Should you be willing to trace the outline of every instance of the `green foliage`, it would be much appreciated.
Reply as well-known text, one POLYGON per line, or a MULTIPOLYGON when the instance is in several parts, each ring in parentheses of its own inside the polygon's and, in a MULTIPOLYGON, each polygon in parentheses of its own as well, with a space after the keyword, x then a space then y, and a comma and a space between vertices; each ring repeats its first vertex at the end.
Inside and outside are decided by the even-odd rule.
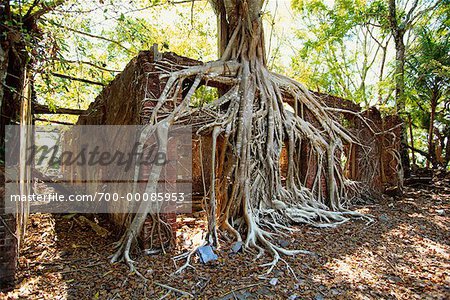
MULTIPOLYGON (((301 21, 305 23, 296 34, 301 43, 301 47, 292 61, 293 75, 311 89, 336 95, 360 103, 365 107, 376 104, 383 113, 392 113, 395 102, 395 67, 396 57, 389 15, 388 0, 337 0, 333 1, 319 0, 307 1, 295 0, 291 2, 293 8, 301 17, 301 21)), ((450 129, 446 124, 450 122, 448 94, 450 83, 448 79, 448 58, 450 51, 448 47, 448 40, 450 24, 450 0, 432 1, 420 0, 416 1, 396 0, 396 21, 400 30, 405 31, 404 40, 407 55, 405 79, 406 83, 407 111, 412 116, 416 146, 422 149, 427 149, 427 137, 430 120, 431 99, 433 95, 439 97, 435 125, 443 138, 450 129)))
MULTIPOLYGON (((301 20, 306 23, 297 33, 297 37, 302 43, 300 50, 292 61, 294 75, 312 89, 330 93, 349 99, 361 104, 365 107, 376 104, 382 107, 393 103, 394 64, 395 58, 391 29, 388 20, 389 15, 387 1, 381 0, 339 0, 333 1, 317 0, 311 1, 293 0, 292 5, 293 9, 301 15, 301 20)), ((434 1, 428 1, 420 0, 416 2, 398 0, 396 13, 397 21, 408 32, 405 39, 408 47, 415 35, 412 26, 435 23, 439 17, 448 21, 445 17, 449 13, 441 8, 446 6, 434 1), (417 4, 416 15, 408 15, 410 9, 413 4, 417 4), (405 22, 410 18, 414 18, 414 22, 405 22), (437 13, 432 7, 440 9, 437 13)))
POLYGON ((425 27, 418 30, 418 36, 417 41, 413 48, 409 56, 408 63, 408 69, 411 86, 411 91, 416 92, 411 96, 419 96, 423 97, 429 94, 434 90, 440 95, 445 95, 449 92, 450 76, 450 37, 449 33, 443 33, 444 28, 438 29, 435 33, 425 27))
MULTIPOLYGON (((413 46, 407 61, 407 74, 408 98, 409 100, 408 107, 416 128, 415 133, 424 132, 428 133, 430 126, 430 118, 433 105, 437 112, 433 125, 435 133, 443 138, 450 138, 450 64, 450 33, 447 25, 443 21, 441 24, 437 23, 431 27, 421 27, 416 30, 417 38, 413 46)), ((420 143, 426 145, 428 137, 424 136, 425 140, 420 143)))
POLYGON ((194 93, 191 99, 191 105, 194 107, 200 107, 207 103, 209 103, 217 99, 218 97, 218 93, 217 88, 210 87, 203 85, 198 88, 194 93))

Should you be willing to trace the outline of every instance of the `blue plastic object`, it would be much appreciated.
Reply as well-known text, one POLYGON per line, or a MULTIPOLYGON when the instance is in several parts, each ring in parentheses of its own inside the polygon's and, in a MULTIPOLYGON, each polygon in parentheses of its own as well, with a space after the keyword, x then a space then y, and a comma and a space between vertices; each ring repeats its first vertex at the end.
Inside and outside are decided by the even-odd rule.
POLYGON ((207 246, 203 246, 199 247, 197 251, 199 255, 201 262, 205 264, 210 261, 213 261, 218 259, 218 256, 214 253, 212 247, 209 245, 205 245, 207 246))

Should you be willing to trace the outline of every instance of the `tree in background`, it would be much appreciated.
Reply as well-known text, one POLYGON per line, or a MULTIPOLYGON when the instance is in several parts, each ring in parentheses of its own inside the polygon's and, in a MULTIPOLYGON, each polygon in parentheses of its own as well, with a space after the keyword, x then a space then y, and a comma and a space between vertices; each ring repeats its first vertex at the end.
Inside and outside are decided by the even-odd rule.
POLYGON ((405 66, 406 54, 405 35, 412 29, 418 20, 434 10, 438 9, 440 5, 444 3, 444 1, 438 0, 434 1, 420 0, 408 0, 404 1, 394 0, 388 0, 388 8, 387 19, 389 23, 389 28, 393 37, 395 48, 395 71, 393 75, 395 82, 395 95, 397 112, 401 114, 405 111, 405 66))
MULTIPOLYGON (((297 72, 307 72, 312 80, 306 84, 315 90, 315 88, 361 103, 366 107, 375 104, 382 110, 394 106, 397 112, 402 118, 406 118, 406 103, 412 103, 405 100, 410 91, 405 91, 405 63, 409 54, 410 48, 417 36, 417 29, 426 26, 435 26, 438 19, 444 17, 448 1, 405 0, 369 1, 337 0, 330 6, 324 0, 307 1, 295 0, 293 4, 294 9, 304 16, 308 26, 297 34, 304 41, 299 57, 294 59, 293 65, 297 72), (318 83, 315 87, 313 82, 318 83)), ((407 134, 403 129, 403 142, 402 158, 405 174, 409 174, 409 160, 407 150, 407 134)), ((432 30, 431 35, 437 36, 443 33, 432 30)), ((413 113, 413 118, 418 115, 413 113)))
MULTIPOLYGON (((397 113, 406 121, 406 112, 405 77, 405 65, 407 52, 405 38, 407 34, 411 37, 414 33, 413 28, 418 24, 428 23, 433 20, 432 15, 443 6, 445 1, 407 0, 403 1, 395 0, 388 0, 387 18, 389 28, 394 41, 395 49, 395 68, 393 73, 393 77, 395 84, 395 106, 397 113)), ((406 126, 403 126, 401 141, 402 140, 401 158, 405 176, 409 178, 410 170, 410 163, 407 149, 408 145, 406 130, 406 126)), ((382 18, 380 24, 383 26, 382 18)))
POLYGON ((380 7, 357 1, 338 0, 331 6, 325 1, 293 1, 292 6, 300 14, 306 25, 305 27, 297 30, 297 36, 303 43, 298 56, 293 58, 293 66, 295 73, 306 80, 306 84, 311 88, 352 100, 366 107, 373 105, 378 98, 381 103, 384 92, 386 56, 390 39, 390 33, 374 24, 373 15, 379 13, 380 7))
POLYGON ((421 28, 417 30, 417 38, 407 59, 406 75, 406 86, 408 89, 408 97, 411 104, 411 113, 415 115, 416 124, 422 129, 427 132, 427 151, 420 151, 427 159, 427 165, 431 163, 434 168, 441 167, 446 168, 450 159, 450 86, 450 33, 447 26, 444 24, 438 27, 433 26, 421 28))

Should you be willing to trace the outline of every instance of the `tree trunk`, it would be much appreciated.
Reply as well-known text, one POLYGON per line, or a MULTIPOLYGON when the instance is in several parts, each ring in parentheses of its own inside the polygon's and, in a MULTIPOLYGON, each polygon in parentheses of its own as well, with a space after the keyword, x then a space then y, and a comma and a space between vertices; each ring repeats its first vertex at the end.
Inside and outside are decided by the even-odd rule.
POLYGON ((382 103, 383 95, 383 90, 381 86, 381 85, 383 81, 384 71, 386 59, 387 51, 387 43, 385 47, 381 46, 383 52, 382 57, 380 69, 379 78, 379 84, 380 86, 378 88, 378 102, 381 106, 382 103))
MULTIPOLYGON (((6 125, 18 123, 20 118, 20 105, 23 92, 25 71, 27 64, 28 56, 25 47, 25 43, 22 38, 22 32, 16 28, 12 28, 4 26, 0 26, 0 95, 1 99, 0 118, 0 148, 4 149, 6 125)), ((0 22, 10 21, 13 19, 9 7, 9 1, 3 1, 4 10, 0 18, 0 22)), ((28 32, 27 28, 21 26, 21 30, 28 32)), ((4 155, 2 150, 2 156, 4 155)))
MULTIPOLYGON (((395 97, 397 114, 404 119, 405 107, 405 99, 404 90, 405 86, 404 77, 405 53, 405 48, 404 39, 406 24, 398 22, 397 15, 396 0, 389 0, 388 7, 389 8, 388 19, 392 35, 394 39, 396 55, 394 78, 395 82, 395 97)), ((401 135, 401 148, 400 153, 403 170, 403 174, 405 178, 410 177, 410 164, 409 160, 407 134, 405 125, 403 125, 401 135)))
POLYGON ((4 92, 6 81, 7 72, 8 66, 8 62, 9 50, 7 46, 2 43, 0 43, 0 113, 2 110, 3 104, 4 92))
POLYGON ((396 35, 394 39, 395 42, 396 56, 395 81, 395 88, 396 108, 398 113, 401 114, 405 112, 405 97, 404 93, 405 87, 404 77, 405 55, 405 46, 403 40, 404 36, 404 32, 399 30, 396 35))
MULTIPOLYGON (((404 29, 396 27, 393 31, 396 52, 395 71, 394 75, 395 81, 395 94, 396 110, 398 115, 405 121, 405 96, 404 92, 405 88, 404 73, 405 60, 404 29)), ((400 152, 404 175, 405 179, 406 178, 410 177, 410 163, 408 150, 407 131, 405 124, 403 124, 401 134, 401 147, 400 152)))
POLYGON ((436 111, 437 101, 437 95, 435 91, 432 92, 431 103, 430 122, 429 126, 428 137, 428 151, 430 158, 427 162, 426 166, 429 168, 431 163, 432 167, 436 167, 437 162, 436 160, 436 156, 435 147, 433 139, 434 135, 434 123, 436 111))
POLYGON ((408 121, 410 136, 411 147, 412 157, 412 164, 414 165, 416 164, 415 155, 414 148, 415 150, 414 143, 414 138, 413 134, 412 121, 411 116, 412 115, 408 114, 408 121))
POLYGON ((211 2, 218 18, 219 32, 219 57, 223 60, 239 60, 243 59, 252 60, 259 59, 265 67, 266 60, 265 55, 264 35, 261 17, 260 17, 263 1, 259 0, 250 0, 246 1, 234 0, 212 0, 211 2))

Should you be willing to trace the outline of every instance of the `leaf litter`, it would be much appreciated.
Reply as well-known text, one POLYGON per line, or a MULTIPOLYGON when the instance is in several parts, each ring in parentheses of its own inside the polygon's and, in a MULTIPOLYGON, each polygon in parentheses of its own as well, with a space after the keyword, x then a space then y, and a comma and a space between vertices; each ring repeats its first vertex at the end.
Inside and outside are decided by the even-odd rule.
MULTIPOLYGON (((193 297, 199 299, 450 299, 450 192, 449 188, 429 189, 419 189, 407 188, 403 197, 395 199, 387 197, 375 203, 353 207, 358 211, 373 215, 376 221, 368 225, 362 221, 353 221, 334 228, 317 228, 301 225, 289 236, 283 236, 279 242, 291 249, 305 249, 316 254, 284 258, 292 268, 297 278, 281 263, 268 277, 260 266, 266 259, 254 260, 253 253, 231 250, 236 246, 234 241, 222 241, 220 248, 214 250, 218 258, 205 264, 196 256, 192 263, 194 268, 188 268, 179 275, 172 275, 177 268, 172 259, 186 249, 176 248, 164 254, 145 255, 137 250, 133 254, 138 270, 148 281, 129 273, 127 265, 120 263, 110 264, 108 258, 114 251, 114 244, 118 238, 117 229, 108 222, 105 216, 96 215, 95 227, 114 234, 99 234, 93 229, 91 221, 78 222, 78 216, 67 217, 63 215, 31 214, 27 233, 20 255, 16 289, 7 293, 0 293, 0 299, 187 299, 193 297)), ((197 219, 182 226, 184 233, 179 236, 189 240, 189 230, 197 236, 205 226, 204 220, 197 219)), ((83 217, 93 221, 94 216, 87 215, 83 217)))

